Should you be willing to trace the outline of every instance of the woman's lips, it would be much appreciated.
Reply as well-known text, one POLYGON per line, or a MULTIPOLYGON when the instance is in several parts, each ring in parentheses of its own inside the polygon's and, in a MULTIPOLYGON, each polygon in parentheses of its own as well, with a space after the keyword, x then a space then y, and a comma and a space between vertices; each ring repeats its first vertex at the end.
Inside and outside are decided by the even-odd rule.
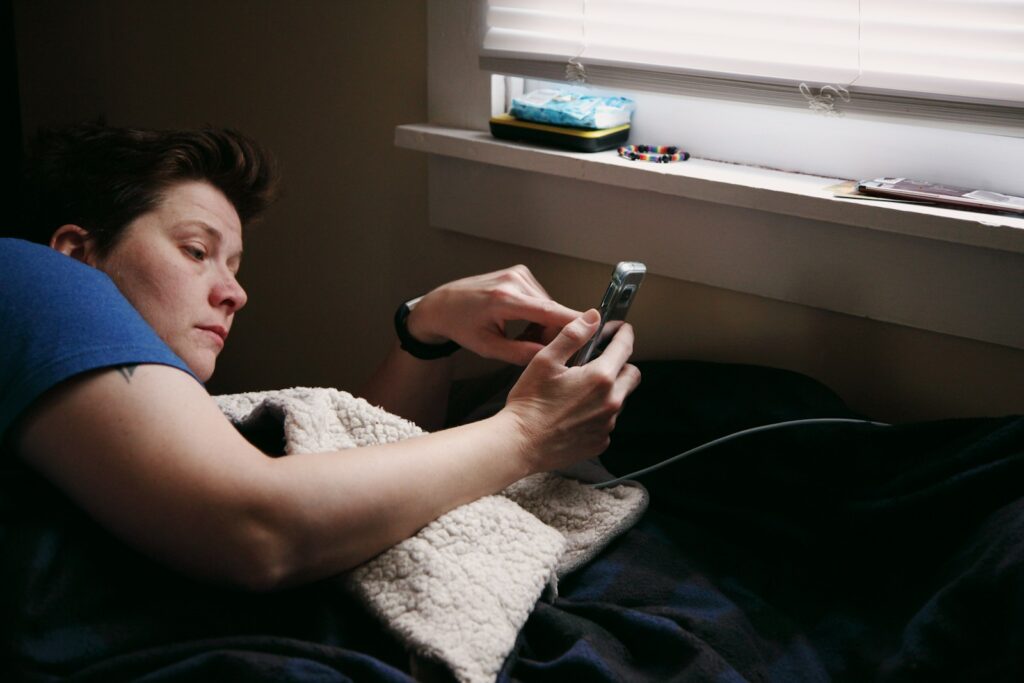
POLYGON ((207 333, 211 339, 216 339, 216 340, 222 348, 225 343, 228 334, 226 329, 221 326, 196 326, 201 330, 207 333))

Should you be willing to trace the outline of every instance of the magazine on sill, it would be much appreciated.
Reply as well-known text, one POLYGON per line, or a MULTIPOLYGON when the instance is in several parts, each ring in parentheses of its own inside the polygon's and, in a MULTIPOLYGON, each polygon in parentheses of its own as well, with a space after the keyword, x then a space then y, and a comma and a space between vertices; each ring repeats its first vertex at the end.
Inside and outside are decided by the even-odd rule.
POLYGON ((976 210, 1017 215, 1024 215, 1024 198, 992 191, 958 187, 924 181, 917 181, 905 178, 882 177, 866 181, 840 183, 829 188, 836 197, 867 200, 896 201, 945 207, 959 209, 976 210))

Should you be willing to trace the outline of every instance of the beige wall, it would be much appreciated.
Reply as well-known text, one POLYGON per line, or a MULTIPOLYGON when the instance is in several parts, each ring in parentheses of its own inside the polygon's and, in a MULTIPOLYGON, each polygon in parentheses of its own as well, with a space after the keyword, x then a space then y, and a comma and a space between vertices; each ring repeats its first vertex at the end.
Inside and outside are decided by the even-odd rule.
MULTIPOLYGON (((268 1, 216 0, 83 1, 15 0, 15 15, 24 129, 104 116, 110 123, 159 127, 231 125, 259 139, 278 154, 285 174, 286 196, 248 237, 242 276, 251 296, 210 388, 219 392, 302 385, 357 387, 391 343, 390 317, 397 302, 442 281, 519 262, 527 263, 556 298, 581 309, 594 304, 611 266, 488 242, 427 227, 425 158, 392 147, 394 125, 427 120, 427 19, 425 2, 396 0, 367 2, 335 0, 268 1)), ((774 365, 803 371, 835 387, 856 409, 887 419, 1023 412, 1024 352, 922 332, 655 276, 649 279, 631 317, 639 333, 638 357, 687 357, 774 365)), ((467 371, 483 366, 465 361, 467 371)))
POLYGON ((250 294, 210 388, 217 392, 297 385, 351 386, 361 381, 392 339, 389 317, 398 299, 426 285, 425 271, 407 275, 409 259, 421 252, 430 264, 437 249, 413 247, 425 230, 425 161, 420 155, 396 150, 391 143, 394 125, 425 118, 425 8, 422 2, 396 0, 384 2, 207 0, 55 2, 30 0, 15 3, 20 80, 25 130, 104 115, 111 124, 163 127, 222 125, 235 127, 265 143, 278 156, 284 171, 285 197, 247 237, 241 280, 250 294))

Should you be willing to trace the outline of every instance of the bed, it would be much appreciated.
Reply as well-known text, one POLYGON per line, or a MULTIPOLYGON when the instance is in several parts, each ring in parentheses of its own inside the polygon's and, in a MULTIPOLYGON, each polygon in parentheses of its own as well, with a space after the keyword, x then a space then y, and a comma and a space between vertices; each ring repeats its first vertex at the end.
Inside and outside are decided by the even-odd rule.
MULTIPOLYGON (((642 480, 651 498, 648 510, 631 529, 615 536, 593 559, 567 574, 534 604, 494 679, 501 681, 1004 681, 1024 678, 1024 417, 1006 416, 884 426, 845 424, 784 429, 746 437, 687 458, 642 480)), ((240 680, 261 682, 457 680, 450 669, 425 656, 410 658, 408 646, 355 595, 333 580, 268 595, 235 593, 195 584, 148 563, 81 520, 72 520, 66 532, 105 556, 105 574, 85 577, 117 586, 121 598, 98 618, 91 604, 60 604, 63 577, 51 577, 53 604, 39 606, 65 614, 60 632, 36 633, 7 645, 6 657, 31 656, 46 664, 29 680, 124 681, 240 680)), ((795 372, 751 366, 674 361, 642 363, 643 383, 622 414, 604 463, 613 473, 625 473, 720 436, 756 425, 809 417, 858 417, 827 387, 795 372)), ((252 425, 251 437, 267 447, 282 438, 267 422, 252 425)))

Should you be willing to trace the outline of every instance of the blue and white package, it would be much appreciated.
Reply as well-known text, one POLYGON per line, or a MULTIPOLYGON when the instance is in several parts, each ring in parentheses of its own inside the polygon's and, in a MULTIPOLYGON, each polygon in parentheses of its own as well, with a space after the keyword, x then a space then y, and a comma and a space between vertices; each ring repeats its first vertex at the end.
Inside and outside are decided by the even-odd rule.
POLYGON ((628 124, 635 107, 634 101, 626 97, 588 95, 569 91, 548 88, 533 91, 521 97, 513 99, 511 108, 509 113, 517 119, 560 126, 593 129, 604 129, 628 124))

